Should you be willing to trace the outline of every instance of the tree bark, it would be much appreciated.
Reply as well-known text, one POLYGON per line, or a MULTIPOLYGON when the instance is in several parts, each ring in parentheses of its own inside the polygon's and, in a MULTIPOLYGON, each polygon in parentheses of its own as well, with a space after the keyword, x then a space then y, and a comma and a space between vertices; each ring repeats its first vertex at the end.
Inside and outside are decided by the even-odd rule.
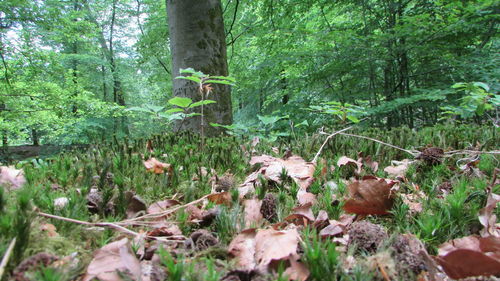
MULTIPOLYGON (((172 70, 173 82, 173 92, 175 96, 188 97, 195 101, 201 100, 197 85, 191 81, 182 79, 174 79, 180 75, 179 69, 192 68, 206 74, 228 76, 227 56, 221 0, 166 0, 170 37, 170 42, 173 66, 172 70)), ((207 125, 211 123, 228 125, 232 123, 232 108, 230 87, 226 85, 214 84, 212 94, 208 98, 218 102, 205 107, 204 127, 208 136, 212 136, 221 133, 220 129, 207 125)), ((187 130, 197 132, 201 131, 201 117, 195 117, 184 120, 181 130, 187 130)), ((181 126, 179 121, 175 126, 181 126)))

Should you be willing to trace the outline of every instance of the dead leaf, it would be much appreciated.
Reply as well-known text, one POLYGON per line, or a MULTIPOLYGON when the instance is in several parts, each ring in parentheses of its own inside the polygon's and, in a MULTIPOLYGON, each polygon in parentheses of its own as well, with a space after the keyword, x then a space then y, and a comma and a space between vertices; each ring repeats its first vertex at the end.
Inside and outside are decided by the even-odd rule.
POLYGON ((371 156, 368 156, 364 157, 362 152, 359 152, 358 155, 358 161, 356 162, 360 162, 364 164, 363 165, 369 168, 370 168, 373 173, 377 172, 378 170, 379 165, 378 162, 372 160, 371 156))
POLYGON ((405 175, 411 163, 413 162, 408 159, 405 159, 401 161, 391 161, 391 166, 386 167, 384 170, 390 177, 397 178, 404 178, 405 175))
POLYGON ((355 168, 355 174, 358 175, 361 173, 362 167, 363 164, 359 161, 357 161, 351 158, 344 156, 341 156, 337 162, 337 165, 339 168, 345 166, 351 166, 355 168))
POLYGON ((228 252, 230 256, 236 259, 236 268, 243 270, 252 270, 256 267, 255 254, 255 239, 257 232, 255 229, 247 229, 238 234, 230 243, 228 247, 228 252))
POLYGON ((147 208, 145 202, 137 195, 130 191, 126 191, 128 192, 125 192, 125 197, 128 203, 126 212, 127 218, 131 218, 136 217, 139 213, 147 210, 147 208))
POLYGON ((441 245, 438 250, 438 254, 435 258, 449 277, 454 279, 458 279, 475 276, 488 276, 500 274, 500 237, 484 237, 468 236, 449 241, 441 245))
POLYGON ((297 191, 297 198, 299 205, 305 205, 309 204, 314 205, 312 204, 316 203, 316 195, 315 195, 312 193, 305 191, 307 190, 301 189, 297 191))
POLYGON ((392 208, 393 202, 393 195, 391 192, 391 188, 395 183, 387 183, 385 179, 363 179, 365 180, 355 181, 348 185, 350 196, 343 207, 346 212, 362 215, 381 215, 388 214, 388 211, 392 208))
POLYGON ((228 207, 231 203, 232 202, 231 193, 226 191, 226 192, 213 193, 213 194, 208 195, 207 199, 212 202, 218 205, 228 205, 228 207))
POLYGON ((171 224, 171 225, 158 228, 154 229, 146 233, 147 236, 158 237, 178 236, 182 236, 182 232, 179 227, 175 224, 171 224))
POLYGON ((172 199, 166 199, 168 200, 159 201, 152 204, 148 207, 147 212, 148 214, 152 214, 159 213, 163 212, 172 207, 176 205, 179 205, 180 203, 179 201, 172 199))
POLYGON ((496 225, 497 218, 495 214, 494 215, 494 210, 500 201, 500 195, 493 193, 489 188, 486 206, 484 208, 480 209, 478 217, 480 222, 484 227, 481 231, 481 236, 484 237, 491 236, 500 237, 500 229, 498 225, 496 225))
POLYGON ((21 169, 14 169, 16 168, 12 166, 6 167, 8 166, 0 166, 0 186, 4 186, 5 187, 9 190, 15 190, 21 188, 26 182, 25 176, 24 175, 24 171, 21 169))
POLYGON ((288 176, 292 178, 299 186, 300 188, 305 190, 312 184, 315 167, 314 163, 307 162, 299 156, 293 155, 285 159, 281 159, 266 155, 252 157, 250 162, 251 166, 261 162, 262 166, 257 173, 264 175, 268 179, 280 183, 281 179, 280 178, 283 170, 286 170, 288 176))
POLYGON ((299 261, 299 256, 297 255, 290 255, 288 260, 290 264, 290 266, 284 271, 284 275, 289 276, 287 277, 291 280, 305 281, 308 277, 310 273, 308 269, 303 263, 299 261))
POLYGON ((255 227, 260 225, 261 224, 263 220, 263 216, 261 212, 262 201, 258 199, 248 199, 243 202, 244 208, 244 212, 245 228, 255 227))
POLYGON ((324 238, 338 236, 343 234, 344 232, 344 230, 340 225, 336 224, 330 224, 321 230, 319 234, 321 238, 324 238))
POLYGON ((128 276, 134 280, 139 280, 141 277, 141 266, 139 261, 136 257, 132 250, 128 238, 123 239, 109 244, 96 251, 93 258, 88 267, 87 271, 82 280, 85 281, 89 281, 97 278, 102 281, 121 281, 122 279, 117 272, 120 272, 128 276))
POLYGON ((299 232, 294 228, 286 230, 280 231, 272 229, 264 229, 258 231, 255 237, 255 259, 260 268, 266 268, 273 261, 286 259, 291 255, 297 254, 297 248, 299 240, 299 232))
POLYGON ((308 204, 296 207, 292 209, 292 214, 286 217, 284 220, 288 222, 291 222, 297 225, 308 225, 314 221, 315 219, 314 215, 312 211, 312 205, 313 204, 309 203, 308 204))
POLYGON ((326 211, 322 210, 320 210, 313 224, 314 227, 319 230, 329 225, 329 221, 328 214, 326 211))
POLYGON ((171 164, 164 163, 160 161, 153 157, 148 160, 144 161, 143 163, 145 167, 148 172, 152 172, 156 174, 161 174, 166 172, 170 173, 172 172, 172 168, 171 164))
POLYGON ((40 230, 47 233, 48 237, 58 237, 59 235, 56 230, 57 230, 55 226, 53 224, 47 223, 45 223, 40 226, 40 230))

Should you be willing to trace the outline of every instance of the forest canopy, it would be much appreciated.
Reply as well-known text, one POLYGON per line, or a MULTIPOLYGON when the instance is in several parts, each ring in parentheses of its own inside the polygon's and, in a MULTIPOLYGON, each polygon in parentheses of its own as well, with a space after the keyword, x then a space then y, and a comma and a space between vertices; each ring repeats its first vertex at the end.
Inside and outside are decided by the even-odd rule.
MULTIPOLYGON (((472 122, 498 125, 499 53, 498 27, 499 7, 497 0, 463 1, 449 0, 431 1, 427 0, 281 1, 268 0, 256 1, 223 0, 221 4, 228 73, 220 74, 231 78, 231 102, 227 104, 218 99, 223 88, 212 83, 216 88, 207 99, 215 99, 217 103, 205 106, 232 111, 225 124, 213 124, 232 134, 275 138, 289 133, 290 128, 311 133, 323 126, 334 126, 366 119, 365 126, 388 128, 400 126, 419 128, 442 122, 472 122)), ((86 143, 118 136, 145 136, 172 130, 180 114, 171 111, 175 79, 172 62, 171 34, 165 1, 139 0, 92 0, 44 1, 10 0, 0 2, 0 131, 4 145, 53 143, 57 144, 86 143)), ((189 19, 196 23, 212 17, 210 13, 200 13, 200 18, 189 19)), ((219 75, 209 69, 193 69, 208 75, 219 75)))

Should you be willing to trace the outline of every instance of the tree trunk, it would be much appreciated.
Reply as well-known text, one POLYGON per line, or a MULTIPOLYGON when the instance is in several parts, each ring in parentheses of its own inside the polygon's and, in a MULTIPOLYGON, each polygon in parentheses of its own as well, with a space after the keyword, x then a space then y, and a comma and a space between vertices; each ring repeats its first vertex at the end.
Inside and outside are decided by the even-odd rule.
MULTIPOLYGON (((172 71, 173 79, 173 92, 175 96, 188 97, 195 101, 201 100, 197 85, 191 81, 182 79, 174 79, 180 75, 179 69, 192 68, 207 74, 228 76, 226 47, 221 0, 166 0, 169 25, 170 41, 173 65, 172 71)), ((219 134, 221 129, 207 125, 211 123, 228 125, 232 123, 232 108, 230 86, 213 83, 214 90, 208 98, 214 100, 218 103, 207 105, 204 110, 205 117, 203 126, 208 136, 219 134)), ((201 117, 194 117, 186 120, 180 129, 201 132, 201 117)), ((177 126, 181 125, 180 121, 177 126)))

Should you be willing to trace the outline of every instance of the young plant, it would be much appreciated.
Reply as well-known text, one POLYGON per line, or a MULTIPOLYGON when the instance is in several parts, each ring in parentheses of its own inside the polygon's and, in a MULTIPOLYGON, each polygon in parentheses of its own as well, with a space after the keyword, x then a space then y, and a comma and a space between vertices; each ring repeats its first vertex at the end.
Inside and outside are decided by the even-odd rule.
MULTIPOLYGON (((207 99, 213 90, 211 84, 215 84, 234 85, 235 81, 234 78, 223 76, 211 76, 200 71, 196 71, 191 68, 185 69, 180 69, 180 74, 191 74, 187 76, 179 76, 175 79, 183 79, 192 81, 198 84, 198 91, 201 97, 201 101, 193 102, 190 98, 180 97, 175 97, 168 102, 170 103, 179 106, 182 111, 178 111, 178 113, 188 114, 184 117, 201 116, 201 123, 200 125, 202 141, 202 147, 204 142, 204 106, 209 104, 216 103, 216 101, 207 99), (201 114, 195 113, 187 113, 186 109, 190 109, 201 106, 201 114), (170 101, 174 100, 175 104, 170 101)), ((182 124, 178 127, 182 127, 182 124)))
POLYGON ((347 103, 343 103, 335 101, 331 101, 329 102, 325 102, 319 105, 313 105, 309 107, 309 110, 318 112, 324 114, 335 116, 340 120, 342 124, 349 122, 355 123, 359 123, 361 121, 358 117, 365 114, 365 108, 347 103))

